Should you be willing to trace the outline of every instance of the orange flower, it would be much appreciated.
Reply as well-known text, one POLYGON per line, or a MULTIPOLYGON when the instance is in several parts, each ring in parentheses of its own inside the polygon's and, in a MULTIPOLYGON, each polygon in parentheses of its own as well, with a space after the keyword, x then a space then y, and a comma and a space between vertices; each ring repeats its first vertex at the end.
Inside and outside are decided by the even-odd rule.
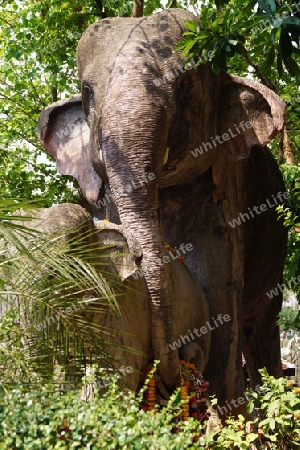
POLYGON ((298 394, 300 394, 300 388, 298 387, 297 387, 293 389, 295 393, 296 392, 298 394))

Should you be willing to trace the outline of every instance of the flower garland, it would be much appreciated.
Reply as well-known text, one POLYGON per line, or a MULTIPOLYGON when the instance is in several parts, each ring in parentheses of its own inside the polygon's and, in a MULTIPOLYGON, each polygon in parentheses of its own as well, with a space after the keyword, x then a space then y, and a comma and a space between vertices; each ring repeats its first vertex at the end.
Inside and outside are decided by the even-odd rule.
POLYGON ((173 254, 176 258, 177 259, 183 264, 184 264, 184 257, 180 255, 178 255, 175 249, 168 244, 166 243, 164 243, 165 248, 173 254))
MULTIPOLYGON (((186 421, 189 417, 193 417, 200 421, 203 425, 210 415, 208 412, 208 394, 207 392, 209 384, 207 381, 204 381, 201 375, 196 369, 195 365, 184 361, 180 361, 181 369, 181 383, 178 397, 175 402, 181 405, 182 412, 180 416, 181 420, 186 421)), ((147 389, 144 394, 144 401, 142 407, 144 410, 149 411, 154 409, 156 404, 161 406, 166 404, 157 391, 157 385, 154 374, 149 380, 147 389)), ((147 374, 152 370, 152 367, 148 367, 147 374)))
POLYGON ((155 378, 153 375, 149 380, 148 384, 147 397, 147 402, 148 410, 153 410, 155 407, 156 402, 157 398, 156 393, 156 385, 155 378))
POLYGON ((181 376, 182 380, 181 393, 181 400, 185 401, 189 400, 187 404, 183 404, 183 420, 187 420, 190 417, 194 417, 202 423, 209 419, 208 406, 208 388, 209 384, 208 381, 204 381, 201 374, 196 369, 195 365, 191 363, 187 363, 186 361, 180 361, 181 367, 181 376))

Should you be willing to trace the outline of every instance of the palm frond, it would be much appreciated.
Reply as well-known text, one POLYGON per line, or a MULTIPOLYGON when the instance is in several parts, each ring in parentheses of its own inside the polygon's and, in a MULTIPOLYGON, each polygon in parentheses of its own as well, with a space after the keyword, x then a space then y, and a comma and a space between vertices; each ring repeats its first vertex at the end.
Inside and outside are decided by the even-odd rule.
MULTIPOLYGON (((98 230, 93 230, 83 233, 77 228, 62 232, 36 234, 34 229, 28 229, 17 220, 11 221, 13 210, 10 203, 6 201, 4 213, 10 205, 9 217, 0 211, 0 234, 2 243, 1 247, 7 250, 7 254, 2 254, 0 262, 0 279, 2 279, 0 295, 12 304, 16 299, 20 317, 20 327, 23 335, 22 340, 32 367, 43 377, 53 378, 56 362, 73 378, 79 373, 83 374, 86 364, 98 363, 103 367, 112 367, 112 361, 108 351, 113 345, 110 336, 115 332, 99 323, 93 323, 93 316, 99 314, 113 314, 116 318, 120 316, 118 303, 120 280, 118 276, 107 269, 107 248, 95 244, 90 237, 98 230)), ((17 204, 16 209, 21 206, 17 204)))

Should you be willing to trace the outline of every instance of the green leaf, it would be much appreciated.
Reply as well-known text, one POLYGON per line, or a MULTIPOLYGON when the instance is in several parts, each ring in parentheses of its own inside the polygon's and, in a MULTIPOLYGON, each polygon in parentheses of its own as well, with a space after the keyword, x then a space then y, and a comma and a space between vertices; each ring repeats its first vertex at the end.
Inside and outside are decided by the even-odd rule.
POLYGON ((280 37, 280 52, 282 56, 282 58, 286 57, 290 57, 294 50, 294 48, 292 44, 292 40, 291 37, 287 31, 283 26, 282 29, 280 37))
POLYGON ((258 4, 259 8, 260 8, 268 13, 268 14, 273 15, 275 14, 276 10, 276 4, 275 0, 258 0, 258 4))
MULTIPOLYGON (((277 408, 279 408, 280 404, 280 400, 276 399, 269 403, 268 408, 268 414, 270 415, 274 413, 277 408)), ((274 394, 272 391, 272 396, 273 398, 274 394)))
POLYGON ((300 330, 300 311, 298 311, 297 317, 295 319, 294 324, 296 328, 300 330))
POLYGON ((189 21, 185 22, 185 27, 191 31, 195 33, 197 32, 197 22, 195 21, 189 21))
POLYGON ((285 57, 282 55, 283 62, 288 71, 291 76, 300 77, 300 68, 299 66, 293 58, 286 56, 285 57))
POLYGON ((285 17, 283 20, 282 24, 291 30, 294 30, 300 33, 300 19, 297 17, 285 17))
POLYGON ((190 37, 184 40, 184 46, 181 55, 183 58, 188 53, 195 44, 196 43, 194 38, 190 37))
POLYGON ((227 26, 228 20, 231 14, 231 10, 232 9, 228 8, 225 14, 223 21, 223 25, 226 30, 227 26))
POLYGON ((280 39, 281 32, 281 28, 279 25, 279 28, 273 28, 271 31, 271 41, 274 46, 279 39, 280 39))
POLYGON ((260 69, 260 70, 263 74, 269 71, 274 61, 275 57, 275 50, 274 46, 271 46, 268 51, 265 61, 261 64, 260 69))
POLYGON ((212 23, 211 23, 209 27, 214 34, 217 34, 219 31, 219 27, 218 20, 216 20, 212 23))
POLYGON ((247 411, 249 414, 253 412, 252 411, 254 410, 254 403, 253 401, 249 401, 247 404, 247 411))
POLYGON ((196 40, 200 40, 209 38, 211 37, 211 33, 210 33, 207 31, 202 31, 198 34, 197 35, 196 40))

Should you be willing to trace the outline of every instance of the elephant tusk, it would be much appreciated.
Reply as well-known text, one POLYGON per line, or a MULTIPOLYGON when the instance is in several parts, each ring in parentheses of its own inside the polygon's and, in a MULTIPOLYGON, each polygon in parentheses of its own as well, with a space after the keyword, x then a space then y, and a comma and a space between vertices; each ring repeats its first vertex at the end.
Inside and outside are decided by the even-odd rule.
POLYGON ((168 147, 167 146, 164 156, 163 165, 165 165, 167 163, 169 155, 170 148, 168 147))

